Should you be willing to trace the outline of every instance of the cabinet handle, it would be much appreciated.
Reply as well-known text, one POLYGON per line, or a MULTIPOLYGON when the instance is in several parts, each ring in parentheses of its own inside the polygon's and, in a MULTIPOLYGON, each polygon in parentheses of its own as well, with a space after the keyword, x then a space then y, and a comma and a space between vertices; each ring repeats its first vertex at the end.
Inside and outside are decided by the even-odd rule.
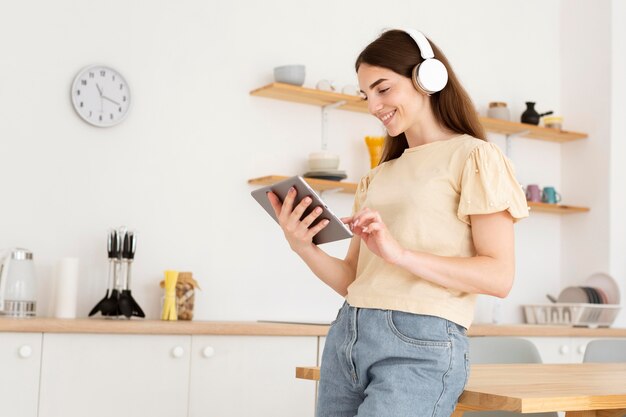
POLYGON ((208 358, 214 356, 215 352, 214 348, 210 346, 208 346, 204 348, 202 352, 203 357, 208 358))
POLYGON ((568 354, 570 350, 569 346, 565 345, 561 345, 561 346, 559 350, 560 354, 564 355, 568 354))
POLYGON ((23 345, 19 348, 18 353, 19 357, 24 358, 29 358, 32 354, 32 347, 28 345, 23 345))
POLYGON ((171 353, 174 358, 179 358, 183 357, 184 353, 184 348, 181 346, 177 346, 172 349, 171 353))
POLYGON ((586 345, 579 345, 577 349, 577 350, 580 355, 584 355, 586 349, 586 345))

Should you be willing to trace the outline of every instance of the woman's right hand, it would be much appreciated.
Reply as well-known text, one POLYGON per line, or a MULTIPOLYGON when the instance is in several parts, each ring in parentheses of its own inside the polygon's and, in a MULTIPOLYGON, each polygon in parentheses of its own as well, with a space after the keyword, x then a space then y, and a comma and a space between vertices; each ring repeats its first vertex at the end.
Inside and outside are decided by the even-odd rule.
POLYGON ((300 220, 304 212, 312 201, 310 197, 305 197, 299 204, 294 207, 294 202, 297 194, 296 189, 292 187, 282 203, 276 195, 272 192, 268 192, 267 196, 273 208, 279 223, 292 250, 297 253, 301 251, 309 248, 313 245, 312 238, 330 222, 326 219, 322 220, 313 227, 308 228, 322 212, 322 207, 317 207, 308 215, 304 219, 300 220))

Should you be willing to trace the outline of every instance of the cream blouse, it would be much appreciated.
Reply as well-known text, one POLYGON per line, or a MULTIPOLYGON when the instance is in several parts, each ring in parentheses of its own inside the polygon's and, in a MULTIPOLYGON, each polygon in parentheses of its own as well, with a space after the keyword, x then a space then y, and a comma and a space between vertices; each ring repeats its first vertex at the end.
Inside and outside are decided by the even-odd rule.
MULTIPOLYGON (((470 257, 476 254, 472 238, 470 215, 508 211, 515 222, 529 215, 525 196, 520 185, 516 180, 513 166, 496 145, 464 134, 448 140, 438 141, 407 149, 399 158, 384 163, 373 169, 360 181, 355 198, 353 213, 365 207, 377 210, 392 235, 406 249, 450 257, 470 257)), ((390 264, 374 254, 361 242, 355 281, 349 286, 346 298, 351 306, 395 310, 442 317, 468 328, 473 320, 475 295, 433 284, 402 268, 390 264)))

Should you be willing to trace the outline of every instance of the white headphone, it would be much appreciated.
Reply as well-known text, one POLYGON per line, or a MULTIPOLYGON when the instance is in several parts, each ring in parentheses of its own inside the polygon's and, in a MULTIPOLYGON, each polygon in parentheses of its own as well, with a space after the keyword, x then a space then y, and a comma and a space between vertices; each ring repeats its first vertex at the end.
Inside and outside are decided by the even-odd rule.
POLYGON ((425 36, 422 32, 412 29, 398 29, 410 35, 417 45, 420 51, 421 57, 425 60, 413 68, 412 75, 412 80, 415 88, 429 95, 439 92, 446 86, 448 79, 448 75, 446 67, 442 62, 434 58, 434 53, 430 44, 425 36))

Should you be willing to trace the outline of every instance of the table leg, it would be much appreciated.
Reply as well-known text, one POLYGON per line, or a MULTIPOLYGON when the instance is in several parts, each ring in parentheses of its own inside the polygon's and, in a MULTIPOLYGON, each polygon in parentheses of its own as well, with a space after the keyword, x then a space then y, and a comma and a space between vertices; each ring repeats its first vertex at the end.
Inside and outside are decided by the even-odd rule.
POLYGON ((460 410, 459 411, 458 406, 453 412, 451 416, 449 417, 462 417, 464 413, 464 410, 460 410))

